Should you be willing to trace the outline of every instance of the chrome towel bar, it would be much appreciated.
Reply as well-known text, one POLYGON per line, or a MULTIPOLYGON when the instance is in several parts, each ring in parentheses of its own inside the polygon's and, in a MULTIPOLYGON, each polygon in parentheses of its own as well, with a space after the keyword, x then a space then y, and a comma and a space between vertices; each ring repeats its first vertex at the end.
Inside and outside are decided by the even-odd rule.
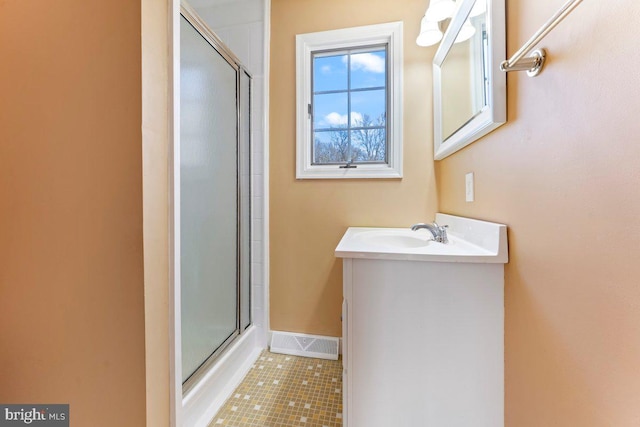
POLYGON ((538 43, 574 9, 583 1, 581 0, 569 0, 564 6, 541 27, 513 56, 508 60, 503 61, 500 65, 500 69, 505 72, 514 71, 522 71, 526 70, 529 77, 534 77, 540 73, 545 63, 546 53, 545 49, 536 49, 529 57, 524 58, 535 46, 538 43))

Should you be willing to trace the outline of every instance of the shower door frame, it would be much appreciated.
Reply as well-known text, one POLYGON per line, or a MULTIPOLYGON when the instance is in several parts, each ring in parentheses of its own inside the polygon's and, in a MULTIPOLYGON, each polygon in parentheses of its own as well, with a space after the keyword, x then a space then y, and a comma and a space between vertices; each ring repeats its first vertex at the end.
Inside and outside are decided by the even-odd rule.
MULTIPOLYGON (((199 17, 191 7, 182 2, 177 24, 174 31, 180 33, 179 21, 184 18, 205 40, 236 72, 236 189, 237 193, 236 208, 237 212, 236 223, 236 296, 236 329, 207 358, 186 380, 182 383, 181 336, 181 315, 179 311, 181 306, 180 233, 180 185, 180 152, 181 146, 179 142, 174 144, 173 181, 174 193, 173 203, 174 209, 174 258, 175 308, 176 331, 175 341, 176 345, 174 358, 176 371, 173 375, 182 386, 181 395, 185 396, 197 385, 228 347, 246 332, 254 322, 251 316, 251 248, 249 252, 249 270, 248 275, 249 285, 249 321, 247 327, 242 328, 246 320, 242 315, 242 300, 243 296, 241 270, 242 270, 241 245, 243 230, 241 226, 243 215, 248 215, 249 221, 248 225, 249 241, 251 245, 252 202, 251 173, 251 122, 253 77, 233 53, 199 17), (243 143, 241 129, 244 117, 242 113, 241 102, 245 94, 241 89, 241 79, 243 74, 249 78, 249 129, 246 136, 247 153, 249 157, 248 186, 249 207, 246 213, 241 210, 242 196, 241 189, 241 167, 243 160, 241 149, 243 143)), ((179 109, 180 97, 174 98, 177 110, 175 135, 180 136, 179 121, 180 113, 179 109)), ((180 86, 180 61, 177 61, 177 73, 174 81, 178 91, 180 86)))

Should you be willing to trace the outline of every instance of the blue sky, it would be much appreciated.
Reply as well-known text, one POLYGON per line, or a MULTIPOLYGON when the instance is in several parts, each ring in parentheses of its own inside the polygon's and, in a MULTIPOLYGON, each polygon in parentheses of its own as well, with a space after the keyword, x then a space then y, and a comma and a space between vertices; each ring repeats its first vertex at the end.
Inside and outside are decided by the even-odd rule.
MULTIPOLYGON (((384 49, 374 51, 354 54, 351 55, 351 89, 363 89, 384 86, 386 81, 386 72, 385 61, 386 53, 384 49)), ((333 55, 335 56, 314 57, 314 92, 334 90, 347 90, 348 84, 347 55, 333 55)), ((314 128, 318 129, 347 124, 348 104, 348 93, 314 95, 314 128)), ((366 114, 374 119, 386 112, 385 90, 372 90, 351 93, 351 113, 352 123, 366 114)))

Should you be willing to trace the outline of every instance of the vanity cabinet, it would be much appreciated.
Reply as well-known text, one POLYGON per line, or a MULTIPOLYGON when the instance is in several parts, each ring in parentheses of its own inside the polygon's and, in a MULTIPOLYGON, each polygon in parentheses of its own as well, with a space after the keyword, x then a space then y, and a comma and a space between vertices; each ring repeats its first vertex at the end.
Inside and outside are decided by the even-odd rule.
MULTIPOLYGON (((344 245, 336 250, 336 255, 343 258, 343 383, 344 397, 343 408, 344 426, 352 427, 499 427, 504 425, 504 306, 503 302, 504 270, 502 262, 447 262, 393 259, 384 259, 390 252, 381 249, 357 253, 345 249, 344 245)), ((396 252, 390 257, 401 258, 396 252)))

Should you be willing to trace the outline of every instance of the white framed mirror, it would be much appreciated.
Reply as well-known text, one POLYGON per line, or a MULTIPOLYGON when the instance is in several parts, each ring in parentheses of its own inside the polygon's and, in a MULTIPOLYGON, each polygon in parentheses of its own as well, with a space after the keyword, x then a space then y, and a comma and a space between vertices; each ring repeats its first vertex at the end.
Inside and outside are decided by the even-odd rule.
POLYGON ((505 0, 458 0, 456 9, 433 60, 434 98, 434 160, 440 160, 452 154, 487 134, 506 122, 506 74, 498 67, 505 57, 505 0))

